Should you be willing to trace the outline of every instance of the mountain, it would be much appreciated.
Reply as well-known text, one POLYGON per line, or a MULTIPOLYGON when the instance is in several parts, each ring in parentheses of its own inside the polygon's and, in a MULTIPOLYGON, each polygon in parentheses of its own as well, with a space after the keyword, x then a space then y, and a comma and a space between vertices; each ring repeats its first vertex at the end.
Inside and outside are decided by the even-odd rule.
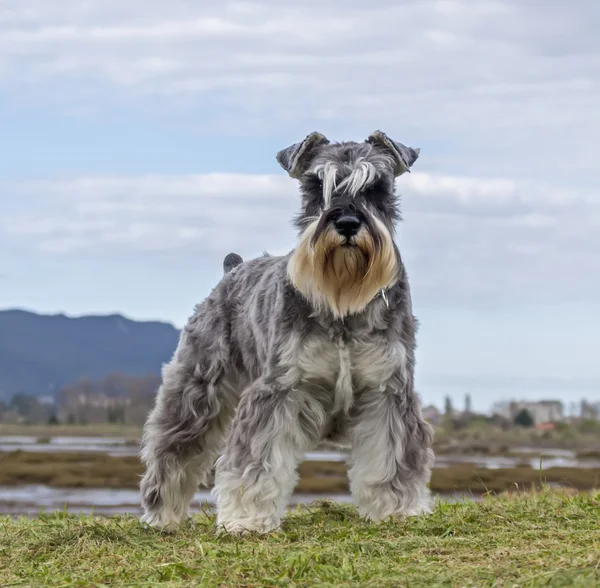
POLYGON ((20 310, 0 311, 0 397, 9 398, 17 392, 39 395, 53 394, 62 386, 84 377, 95 380, 116 372, 131 375, 159 374, 163 363, 169 361, 177 345, 179 332, 173 325, 160 322, 138 322, 116 315, 71 318, 64 315, 42 315, 20 310))

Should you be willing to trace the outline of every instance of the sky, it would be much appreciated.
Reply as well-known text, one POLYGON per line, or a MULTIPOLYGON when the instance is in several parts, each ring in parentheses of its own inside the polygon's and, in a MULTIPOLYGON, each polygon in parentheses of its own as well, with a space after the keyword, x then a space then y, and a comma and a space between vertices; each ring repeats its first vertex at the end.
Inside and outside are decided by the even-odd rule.
POLYGON ((276 164, 275 152, 318 130, 332 140, 363 140, 376 129, 422 152, 411 173, 398 178, 403 215, 397 238, 412 285, 415 313, 419 319, 416 385, 425 402, 441 405, 447 393, 459 407, 469 392, 475 409, 484 410, 499 399, 600 399, 600 181, 596 172, 600 141, 600 3, 596 1, 530 0, 383 0, 370 4, 357 0, 205 2, 190 0, 0 0, 0 307, 73 315, 121 313, 133 319, 167 320, 180 327, 221 276, 223 255, 234 250, 247 259, 264 253, 286 254, 297 238, 291 223, 300 203, 297 184, 276 164))

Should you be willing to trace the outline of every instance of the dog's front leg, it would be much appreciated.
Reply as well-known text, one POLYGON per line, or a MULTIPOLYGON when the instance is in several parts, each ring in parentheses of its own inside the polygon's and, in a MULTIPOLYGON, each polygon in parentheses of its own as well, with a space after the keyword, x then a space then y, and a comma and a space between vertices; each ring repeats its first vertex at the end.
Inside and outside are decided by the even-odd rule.
POLYGON ((297 467, 305 452, 317 443, 324 429, 325 415, 320 403, 295 387, 284 388, 276 382, 260 379, 244 391, 224 454, 217 462, 214 492, 217 504, 217 530, 239 535, 251 532, 266 533, 279 528, 284 509, 297 481, 297 467))
POLYGON ((351 431, 352 449, 349 475, 351 492, 361 514, 374 521, 423 514, 431 511, 431 500, 428 484, 434 455, 432 449, 433 429, 422 417, 419 399, 410 386, 401 383, 398 377, 396 385, 392 382, 378 389, 368 390, 359 395, 355 407, 354 421, 351 431))

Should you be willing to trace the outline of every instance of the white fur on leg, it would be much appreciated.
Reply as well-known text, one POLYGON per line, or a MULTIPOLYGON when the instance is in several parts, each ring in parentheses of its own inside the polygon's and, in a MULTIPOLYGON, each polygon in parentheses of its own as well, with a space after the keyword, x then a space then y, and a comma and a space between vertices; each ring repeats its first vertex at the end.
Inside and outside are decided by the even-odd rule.
POLYGON ((164 509, 147 512, 140 517, 140 522, 144 523, 157 530, 166 533, 173 533, 178 530, 181 519, 172 511, 168 511, 164 509))
POLYGON ((427 514, 432 512, 432 502, 429 490, 425 485, 419 484, 412 485, 400 484, 364 485, 356 481, 351 484, 351 490, 354 500, 361 515, 377 523, 392 518, 396 519, 427 514))
POLYGON ((265 534, 279 529, 285 509, 285 504, 297 482, 296 466, 303 452, 298 455, 291 446, 278 447, 274 444, 271 451, 271 459, 269 463, 255 464, 246 468, 241 475, 234 471, 228 471, 223 468, 224 458, 220 458, 217 464, 215 486, 213 490, 217 504, 217 531, 240 535, 251 533, 265 534))
POLYGON ((140 521, 160 531, 170 533, 175 532, 183 520, 189 518, 189 504, 198 487, 199 479, 196 460, 191 460, 185 464, 169 463, 162 473, 162 483, 159 483, 158 468, 157 464, 151 461, 142 483, 143 493, 157 492, 159 497, 156 508, 146 507, 140 521))
POLYGON ((429 447, 420 445, 408 446, 416 441, 408 435, 404 421, 398 415, 396 399, 384 392, 374 391, 369 397, 365 398, 359 419, 352 431, 352 466, 349 470, 350 490, 361 515, 377 522, 390 518, 400 518, 430 513, 432 509, 432 502, 428 485, 433 458, 433 453, 429 447), (412 465, 408 465, 406 457, 408 451, 413 452, 412 465))
POLYGON ((217 531, 241 535, 252 532, 263 534, 279 529, 286 505, 298 480, 297 467, 307 450, 311 449, 321 435, 325 422, 322 406, 315 400, 307 396, 291 398, 285 404, 278 406, 270 417, 269 426, 256 430, 252 436, 250 445, 231 443, 216 464, 215 485, 213 491, 217 504, 217 531))

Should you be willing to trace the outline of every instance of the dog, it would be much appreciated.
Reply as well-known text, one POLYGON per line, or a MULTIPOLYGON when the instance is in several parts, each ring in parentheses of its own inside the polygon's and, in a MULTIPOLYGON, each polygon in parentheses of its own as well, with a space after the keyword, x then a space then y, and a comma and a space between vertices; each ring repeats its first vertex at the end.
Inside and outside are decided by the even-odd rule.
POLYGON ((348 474, 351 494, 360 514, 373 522, 431 513, 432 499, 428 486, 433 460, 433 429, 422 417, 420 399, 414 388, 415 340, 417 321, 413 314, 407 273, 394 238, 400 215, 395 179, 410 169, 421 153, 376 131, 363 142, 331 142, 318 131, 276 154, 282 168, 300 184, 302 203, 295 222, 299 235, 296 247, 285 256, 268 255, 245 261, 235 253, 224 258, 222 278, 186 323, 171 361, 164 366, 155 404, 145 424, 140 455, 146 469, 140 484, 143 510, 142 523, 172 533, 188 515, 188 506, 199 485, 207 485, 213 471, 217 531, 238 535, 277 531, 298 478, 297 469, 306 452, 325 442, 349 447, 348 474))

